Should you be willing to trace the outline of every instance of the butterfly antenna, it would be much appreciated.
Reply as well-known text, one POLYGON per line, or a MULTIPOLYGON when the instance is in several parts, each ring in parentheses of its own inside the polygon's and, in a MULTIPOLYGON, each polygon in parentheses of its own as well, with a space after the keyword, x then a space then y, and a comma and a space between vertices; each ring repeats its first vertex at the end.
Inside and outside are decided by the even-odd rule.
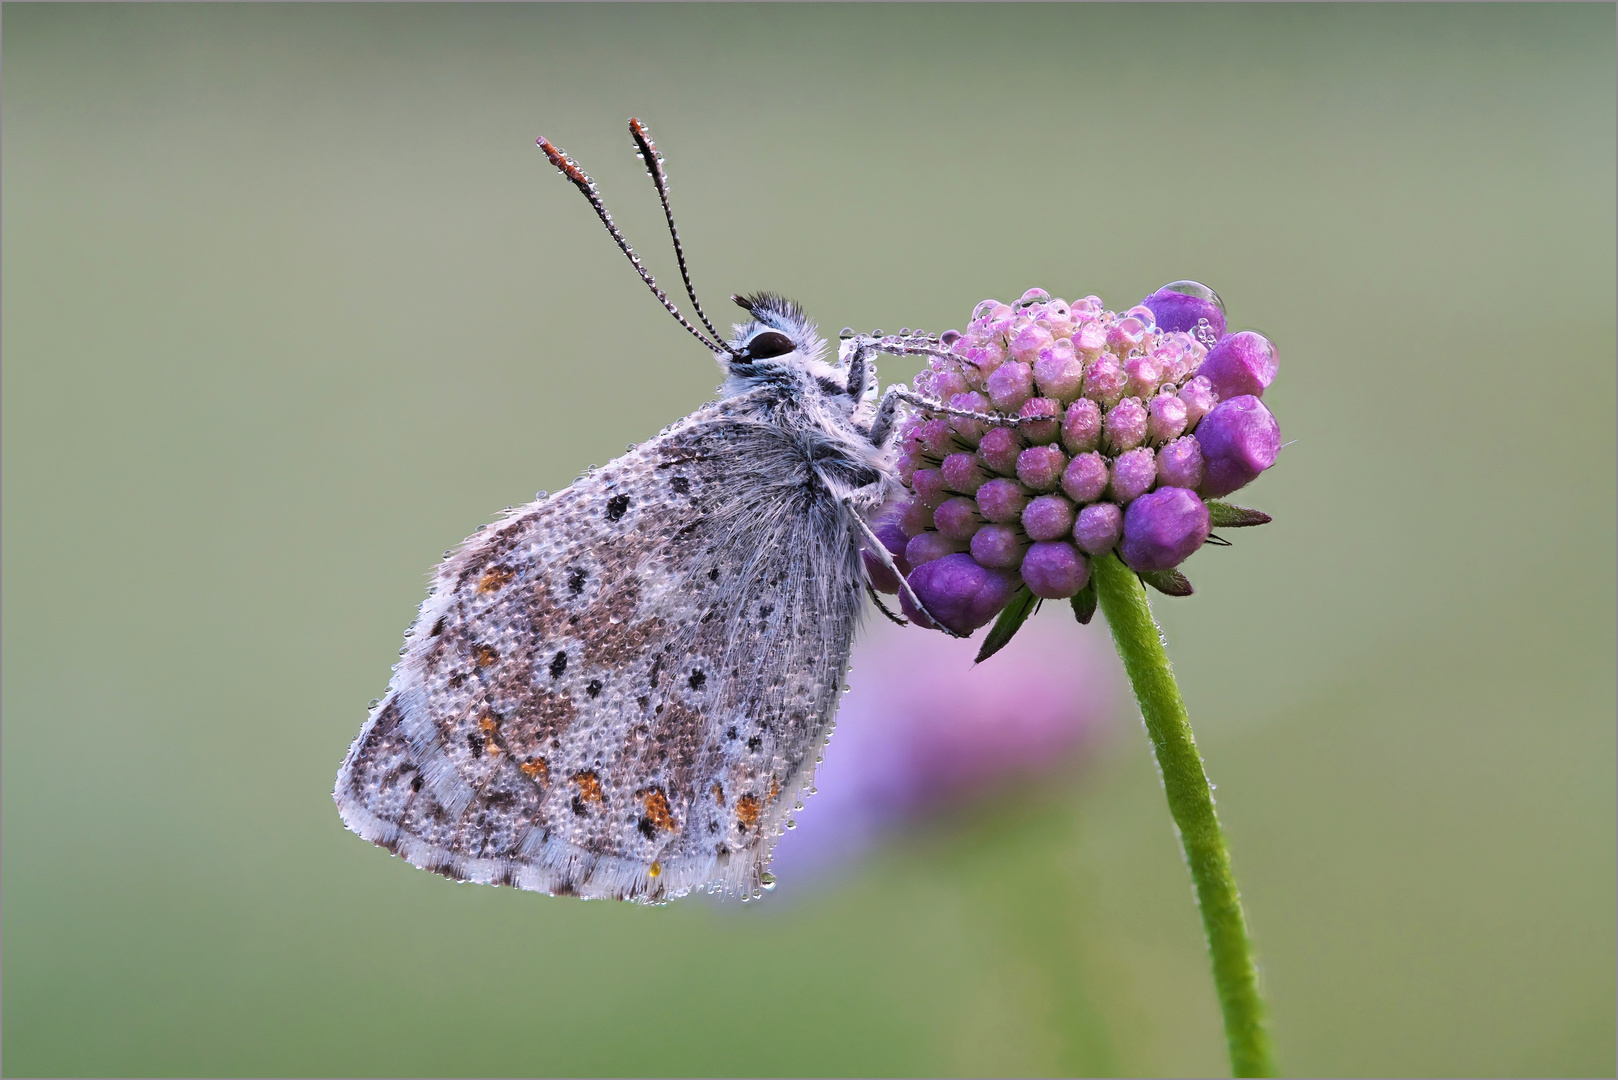
POLYGON ((717 332, 712 341, 689 322, 669 299, 618 228, 604 204, 593 180, 563 151, 542 136, 535 142, 556 168, 577 187, 589 202, 620 249, 628 257, 638 274, 669 313, 690 333, 712 351, 734 353, 730 346, 719 343, 717 332))
POLYGON ((695 293, 673 215, 668 192, 668 181, 662 159, 655 146, 646 127, 639 119, 631 117, 628 121, 632 137, 641 158, 647 166, 663 208, 685 289, 701 322, 716 340, 722 337, 705 314, 695 293))

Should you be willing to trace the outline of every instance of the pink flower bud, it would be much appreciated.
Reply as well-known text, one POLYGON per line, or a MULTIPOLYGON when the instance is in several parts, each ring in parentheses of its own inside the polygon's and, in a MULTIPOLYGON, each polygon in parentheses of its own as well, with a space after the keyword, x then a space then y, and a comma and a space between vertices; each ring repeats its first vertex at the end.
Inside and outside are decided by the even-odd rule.
POLYGON ((1161 380, 1162 372, 1160 363, 1150 357, 1140 357, 1129 361, 1123 367, 1126 378, 1125 395, 1148 400, 1155 393, 1161 380))
POLYGON ((1159 446, 1179 437, 1186 428, 1186 405, 1179 397, 1169 394, 1161 394, 1151 399, 1148 409, 1147 442, 1159 446))
POLYGON ((1278 424, 1259 398, 1249 395, 1242 395, 1222 402, 1212 410, 1198 427, 1195 437, 1199 443, 1205 466, 1203 483, 1198 489, 1204 497, 1217 498, 1241 488, 1274 463, 1280 446, 1278 424))
POLYGON ((1104 417, 1104 431, 1107 445, 1116 452, 1132 449, 1141 445, 1146 436, 1148 416, 1145 408, 1139 399, 1131 397, 1119 401, 1104 417))
MULTIPOLYGON (((962 417, 948 417, 949 424, 958 441, 968 446, 976 446, 987 429, 986 422, 962 417)), ((987 396, 976 392, 955 394, 946 401, 953 408, 977 412, 987 412, 989 405, 987 396)))
POLYGON ((970 543, 970 552, 974 560, 986 568, 1004 570, 1016 570, 1022 561, 1028 543, 1013 525, 999 524, 988 524, 981 527, 973 536, 970 543))
POLYGON ((945 486, 950 490, 960 492, 966 495, 973 495, 989 477, 978 461, 976 455, 964 452, 958 452, 945 458, 940 468, 945 486))
POLYGON ((1041 351, 1033 365, 1033 374, 1040 394, 1063 403, 1071 401, 1079 395, 1083 381, 1083 366, 1070 339, 1059 339, 1048 349, 1041 351))
POLYGON ((1025 556, 1021 566, 1021 577, 1034 595, 1046 599, 1062 599, 1075 595, 1087 584, 1089 577, 1089 564, 1068 541, 1046 541, 1033 544, 1025 556))
POLYGON ((1092 355, 1099 352, 1106 346, 1107 329, 1104 323, 1098 320, 1085 323, 1076 331, 1072 337, 1075 347, 1079 352, 1092 355))
POLYGON ((916 568, 949 554, 965 551, 968 545, 965 541, 956 540, 936 531, 928 531, 911 538, 907 543, 905 556, 911 567, 916 568))
POLYGON ((1179 487, 1195 490, 1202 485, 1204 474, 1204 464, 1199 442, 1194 436, 1182 436, 1158 450, 1157 468, 1159 485, 1166 487, 1179 487))
POLYGON ((934 468, 918 469, 912 477, 911 486, 923 503, 935 509, 950 497, 941 470, 934 468))
POLYGON ((1083 396, 1105 407, 1112 407, 1122 398, 1126 381, 1126 377, 1117 359, 1109 354, 1103 354, 1087 366, 1084 377, 1083 396))
POLYGON ((1061 482, 1062 489, 1074 502, 1082 505, 1100 498, 1106 489, 1110 478, 1106 460, 1098 453, 1093 451, 1075 456, 1065 470, 1061 482))
POLYGON ((1103 426, 1101 412, 1095 402, 1086 398, 1082 398, 1069 405, 1066 411, 1061 432, 1061 444, 1071 453, 1077 454, 1096 449, 1103 426))
POLYGON ((1060 448, 1052 445, 1030 447, 1019 454, 1016 469, 1017 478, 1028 488, 1037 492, 1051 491, 1057 487, 1068 463, 1067 456, 1060 448))
POLYGON ((1036 541, 1056 540, 1065 537, 1073 526, 1075 515, 1073 504, 1060 494, 1041 495, 1030 501, 1022 515, 1022 525, 1029 538, 1036 541))
POLYGON ((1259 397, 1273 380, 1278 368, 1277 354, 1272 343, 1263 335, 1250 331, 1244 331, 1222 338, 1209 352, 1198 370, 1198 374, 1206 378, 1221 400, 1243 395, 1259 397))
POLYGON ((1181 387, 1178 395, 1185 404, 1187 411, 1187 431, 1194 431, 1200 420, 1218 403, 1218 397, 1207 378, 1198 375, 1190 380, 1181 387))
POLYGON ((1109 486, 1109 496, 1120 505, 1127 505, 1150 490, 1156 479, 1156 460, 1154 452, 1148 448, 1142 447, 1122 454, 1112 464, 1109 486))
POLYGON ((1028 496, 1017 482, 1009 479, 997 478, 988 481, 978 489, 976 496, 980 514, 984 520, 996 523, 1011 523, 1020 521, 1021 514, 1028 501, 1028 496))
POLYGON ((933 522, 933 510, 918 497, 905 504, 898 520, 900 528, 906 537, 913 537, 919 535, 931 527, 933 522))
POLYGON ((1037 422, 1019 423, 1016 431, 1030 444, 1045 444, 1055 442, 1063 415, 1061 407, 1058 403, 1049 399, 1035 397, 1025 402, 1019 410, 1020 416, 1037 422), (1050 418, 1047 421, 1038 421, 1042 417, 1050 418))
POLYGON ((1122 318, 1108 330, 1106 339, 1108 348, 1120 354, 1124 354, 1141 345, 1146 335, 1146 325, 1141 319, 1134 317, 1122 318))
POLYGON ((990 401, 995 409, 1003 412, 1014 413, 1033 395, 1032 371, 1030 365, 1016 360, 1000 365, 987 379, 985 386, 990 401))
POLYGON ((934 525, 940 534, 957 541, 969 541, 981 524, 977 505, 973 499, 965 496, 958 496, 947 500, 934 511, 934 525))
POLYGON ((948 419, 943 417, 934 417, 921 424, 917 432, 917 438, 922 450, 929 458, 940 459, 957 448, 951 433, 948 419))
POLYGON ((1093 555, 1103 554, 1113 549, 1122 535, 1124 515, 1122 510, 1115 504, 1108 502, 1086 505, 1079 513, 1073 527, 1073 537, 1080 550, 1093 555))
POLYGON ((1011 353, 1016 361, 1032 364, 1042 350, 1051 348, 1055 339, 1048 329, 1035 323, 1020 330, 1011 340, 1011 353))
POLYGON ((1002 475, 1011 475, 1015 473, 1018 456, 1024 447, 1022 441, 1009 427, 996 427, 985 433, 978 446, 978 455, 985 468, 994 473, 1002 475))

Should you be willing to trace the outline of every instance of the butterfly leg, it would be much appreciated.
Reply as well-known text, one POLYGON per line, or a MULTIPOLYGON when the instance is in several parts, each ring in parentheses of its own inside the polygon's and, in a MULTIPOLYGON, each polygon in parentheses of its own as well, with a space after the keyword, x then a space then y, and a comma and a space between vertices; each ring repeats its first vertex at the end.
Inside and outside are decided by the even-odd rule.
POLYGON ((898 405, 903 402, 918 406, 929 411, 951 416, 981 421, 994 425, 1014 425, 1032 420, 1050 420, 1049 416, 1028 418, 998 413, 986 413, 952 407, 944 403, 932 400, 901 385, 894 385, 885 392, 879 404, 870 429, 870 439, 873 445, 883 446, 890 434, 896 417, 898 405))

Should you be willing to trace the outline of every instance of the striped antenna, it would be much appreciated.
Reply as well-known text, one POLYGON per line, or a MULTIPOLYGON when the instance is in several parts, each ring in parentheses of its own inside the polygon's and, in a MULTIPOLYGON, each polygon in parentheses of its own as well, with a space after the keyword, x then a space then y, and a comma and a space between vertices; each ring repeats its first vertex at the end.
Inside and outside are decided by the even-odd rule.
POLYGON ((712 351, 735 354, 729 346, 708 338, 685 318, 662 290, 618 228, 601 198, 594 182, 565 152, 541 136, 535 142, 556 168, 579 189, 591 205, 618 246, 630 260, 637 273, 668 312, 690 333, 712 351))
POLYGON ((652 178, 664 211, 685 289, 700 320, 716 340, 723 338, 705 314, 694 291, 683 249, 672 212, 668 190, 668 182, 662 159, 655 146, 645 125, 639 119, 631 117, 628 121, 633 141, 652 178))

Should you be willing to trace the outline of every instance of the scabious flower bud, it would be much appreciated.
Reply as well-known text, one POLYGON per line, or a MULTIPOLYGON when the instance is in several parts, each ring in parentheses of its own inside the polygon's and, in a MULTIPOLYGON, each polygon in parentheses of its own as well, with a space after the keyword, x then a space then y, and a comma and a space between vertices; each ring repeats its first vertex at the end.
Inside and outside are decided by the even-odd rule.
MULTIPOLYGON (((908 578, 909 584, 934 619, 958 633, 969 633, 990 621, 1015 595, 1019 582, 1014 574, 982 567, 968 555, 952 553, 917 567, 908 578)), ((901 593, 903 607, 910 609, 908 598, 901 593)))
POLYGON ((975 495, 981 516, 989 522, 1002 523, 1018 522, 1029 498, 1018 483, 1010 479, 996 478, 986 482, 975 495))
POLYGON ((1093 401, 1081 397, 1067 407, 1060 435, 1062 444, 1070 453, 1078 454, 1095 449, 1099 442, 1102 426, 1100 407, 1093 401))
POLYGON ((900 590, 899 576, 908 574, 910 567, 904 555, 908 539, 900 527, 897 514, 890 512, 873 523, 873 533, 892 558, 898 574, 888 568, 878 557, 869 550, 862 551, 862 557, 871 586, 881 593, 894 594, 900 590))
POLYGON ((1031 444, 1044 444, 1056 441, 1063 416, 1063 411, 1059 403, 1050 399, 1036 397, 1025 402, 1019 410, 1019 416, 1028 421, 1018 424, 1018 432, 1031 444))
POLYGON ((1149 490, 1156 479, 1156 461, 1154 452, 1145 446, 1121 454, 1112 464, 1107 494, 1117 505, 1126 506, 1149 490))
POLYGON ((1204 478, 1199 490, 1204 497, 1217 498, 1243 487, 1275 462, 1280 444, 1278 423, 1256 396, 1242 395, 1220 403, 1198 425, 1196 436, 1204 461, 1204 478))
POLYGON ((1119 553, 1126 564, 1139 573, 1172 569, 1202 545, 1209 533, 1209 513, 1203 502, 1191 491, 1181 488, 1165 488, 1135 500, 1125 512, 1123 538, 1119 553))
POLYGON ((989 471, 1004 476, 1015 474, 1018 456, 1025 447, 1021 439, 1010 427, 995 427, 983 435, 978 447, 978 455, 983 464, 989 471))
POLYGON ((989 477, 974 453, 958 452, 947 456, 942 463, 940 470, 945 487, 949 490, 973 496, 989 477))
POLYGON ((928 531, 911 538, 906 545, 905 556, 912 568, 917 568, 946 555, 964 551, 968 546, 966 542, 953 539, 938 531, 928 531))
POLYGON ((912 477, 911 486, 923 503, 935 509, 950 497, 941 470, 935 468, 917 469, 912 477))
POLYGON ((1041 350, 1033 366, 1033 373, 1039 393, 1048 398, 1065 403, 1075 399, 1082 389, 1083 367, 1070 338, 1057 339, 1051 348, 1041 350))
POLYGON ((1047 492, 1056 488, 1068 463, 1066 455, 1055 445, 1030 447, 1019 454, 1016 470, 1017 478, 1029 489, 1036 492, 1047 492))
POLYGON ((1002 570, 1016 570, 1021 564, 1027 544, 1024 538, 1014 526, 1002 524, 989 524, 981 527, 972 537, 969 550, 974 560, 986 568, 1002 570))
POLYGON ((1074 523, 1074 505, 1061 495, 1051 494, 1034 498, 1024 510, 1021 519, 1024 530, 1030 539, 1037 541, 1055 540, 1066 536, 1074 523))
POLYGON ((1037 542, 1030 547, 1021 564, 1022 578, 1034 595, 1046 599, 1063 599, 1075 595, 1089 582, 1089 564, 1068 541, 1037 542))
POLYGON ((1122 535, 1124 512, 1115 503, 1093 503, 1080 510, 1073 528, 1073 538, 1080 550, 1093 555, 1100 555, 1112 550, 1122 535))
POLYGON ((981 524, 975 501, 971 497, 959 496, 947 500, 934 511, 934 524, 939 533, 953 540, 960 541, 969 541, 981 524))
POLYGON ((1185 404, 1179 397, 1171 394, 1161 394, 1152 399, 1148 407, 1147 439, 1153 446, 1160 446, 1180 436, 1185 431, 1187 411, 1185 404))
POLYGON ((1226 321, 1223 303, 1212 289, 1195 281, 1178 281, 1165 286, 1143 300, 1142 304, 1153 311, 1158 328, 1166 332, 1194 331, 1200 320, 1205 320, 1213 338, 1217 340, 1225 333, 1226 321))
POLYGON ((1119 315, 1091 295, 1070 304, 1033 289, 1012 305, 987 300, 977 308, 965 335, 946 335, 915 385, 955 409, 984 414, 981 420, 933 414, 925 405, 899 421, 897 471, 915 495, 892 519, 890 551, 901 546, 912 583, 924 582, 942 623, 963 632, 986 621, 1020 586, 1045 599, 1073 596, 1088 582, 1089 558, 1117 551, 1142 572, 1170 569, 1206 539, 1210 513, 1203 500, 1237 489, 1274 461, 1279 430, 1257 396, 1275 377, 1274 350, 1262 336, 1250 332, 1224 337, 1224 309, 1212 291, 1193 282, 1176 282, 1119 315))
POLYGON ((1032 368, 1022 361, 1011 361, 1000 366, 988 377, 985 386, 991 404, 997 411, 1015 413, 1033 394, 1032 368))
POLYGON ((1186 406, 1187 414, 1187 431, 1193 431, 1200 421, 1217 404, 1218 396, 1213 390, 1209 380, 1201 376, 1197 376, 1186 382, 1180 389, 1178 395, 1186 406))
POLYGON ((1146 438, 1148 417, 1146 410, 1139 399, 1131 397, 1122 399, 1108 412, 1104 420, 1104 434, 1109 448, 1116 452, 1126 451, 1141 445, 1146 438))
POLYGON ((1109 481, 1109 469, 1105 458, 1098 452, 1089 452, 1074 457, 1064 472, 1061 483, 1062 490, 1075 502, 1082 505, 1100 498, 1105 491, 1109 481))
POLYGON ((1243 331, 1224 338, 1214 345, 1200 365, 1197 373, 1207 379, 1222 401, 1245 394, 1260 397, 1274 379, 1278 368, 1277 355, 1272 343, 1264 336, 1252 331, 1243 331))
POLYGON ((1195 436, 1183 436, 1163 446, 1158 452, 1157 459, 1158 484, 1165 487, 1180 487, 1194 490, 1201 486, 1204 474, 1204 465, 1200 445, 1195 436))

